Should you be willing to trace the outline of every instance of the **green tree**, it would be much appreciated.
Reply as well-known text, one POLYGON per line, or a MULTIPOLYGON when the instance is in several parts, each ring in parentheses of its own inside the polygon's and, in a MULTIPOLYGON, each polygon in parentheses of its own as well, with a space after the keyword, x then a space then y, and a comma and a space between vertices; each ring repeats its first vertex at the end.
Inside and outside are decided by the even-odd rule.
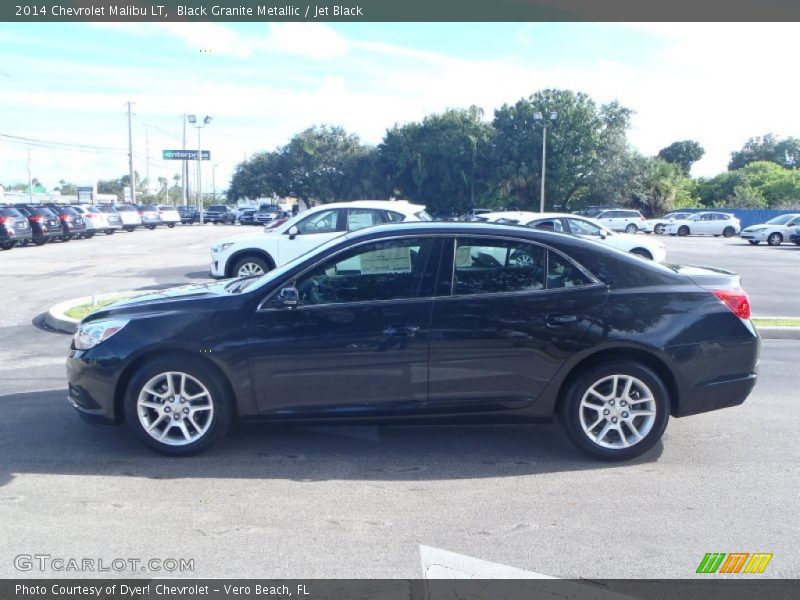
POLYGON ((660 150, 657 157, 669 163, 678 165, 685 175, 689 175, 692 165, 704 156, 705 151, 698 142, 691 140, 675 141, 668 146, 660 150))
POLYGON ((487 161, 492 133, 491 126, 483 121, 483 110, 473 106, 468 109, 451 109, 439 114, 428 115, 421 123, 410 123, 388 130, 379 148, 383 169, 392 185, 399 194, 412 200, 426 205, 429 210, 448 209, 463 212, 474 206, 488 190, 487 161))
POLYGON ((492 164, 498 186, 517 206, 530 208, 538 207, 542 148, 542 122, 536 118, 537 114, 546 117, 552 112, 557 113, 557 119, 548 126, 546 176, 546 207, 551 209, 556 206, 571 208, 578 205, 591 191, 592 183, 603 171, 607 165, 619 159, 619 153, 626 149, 625 136, 633 112, 615 102, 598 107, 588 95, 567 90, 546 89, 538 92, 526 99, 522 99, 512 106, 505 105, 496 111, 493 123, 495 130, 492 164))
POLYGON ((732 153, 728 167, 729 171, 740 169, 751 163, 761 161, 769 161, 786 168, 797 168, 800 164, 800 139, 792 137, 781 139, 769 133, 763 136, 750 138, 741 149, 732 153))

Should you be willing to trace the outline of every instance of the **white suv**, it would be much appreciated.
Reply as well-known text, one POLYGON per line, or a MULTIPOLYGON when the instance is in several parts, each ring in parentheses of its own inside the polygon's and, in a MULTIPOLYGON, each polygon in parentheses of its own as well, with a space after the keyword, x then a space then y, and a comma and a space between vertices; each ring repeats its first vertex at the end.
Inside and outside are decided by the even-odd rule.
POLYGON ((649 227, 646 221, 639 211, 627 209, 614 209, 610 210, 604 210, 593 216, 592 218, 612 231, 623 231, 630 234, 636 233, 639 231, 648 231, 649 227))
POLYGON ((211 276, 219 278, 259 275, 288 262, 329 240, 348 232, 379 224, 408 221, 428 221, 432 218, 426 213, 424 206, 411 204, 406 201, 382 201, 372 200, 327 204, 321 205, 298 214, 281 225, 258 234, 245 234, 222 239, 211 246, 211 276))

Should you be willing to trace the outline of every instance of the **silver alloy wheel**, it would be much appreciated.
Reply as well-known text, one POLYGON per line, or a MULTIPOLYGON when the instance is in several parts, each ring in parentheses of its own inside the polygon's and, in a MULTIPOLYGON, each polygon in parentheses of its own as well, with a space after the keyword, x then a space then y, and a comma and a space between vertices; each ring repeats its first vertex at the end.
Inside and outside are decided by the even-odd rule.
POLYGON ((238 277, 244 277, 256 275, 264 275, 264 269, 258 264, 254 262, 244 262, 239 268, 237 274, 238 277))
POLYGON ((206 386, 193 376, 182 372, 165 372, 152 377, 142 388, 137 399, 137 415, 144 430, 153 438, 162 443, 173 446, 182 446, 195 442, 204 436, 212 423, 214 410, 212 397, 206 386))
POLYGON ((783 239, 780 233, 775 232, 771 234, 768 238, 768 245, 772 246, 776 246, 781 244, 783 239))
POLYGON ((524 253, 520 253, 515 256, 513 260, 515 265, 519 267, 532 267, 534 264, 534 259, 529 255, 524 253))
POLYGON ((648 386, 640 380, 629 375, 617 374, 604 377, 593 383, 582 397, 579 410, 579 419, 584 432, 591 441, 602 447, 612 449, 624 449, 635 445, 643 440, 652 429, 656 418, 656 404, 654 396, 648 386))

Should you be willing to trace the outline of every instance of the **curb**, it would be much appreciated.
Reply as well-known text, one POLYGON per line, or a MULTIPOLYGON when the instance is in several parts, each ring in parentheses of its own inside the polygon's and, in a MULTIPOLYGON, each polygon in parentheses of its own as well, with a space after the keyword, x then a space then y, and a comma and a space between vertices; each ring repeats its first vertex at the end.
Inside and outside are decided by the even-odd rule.
POLYGON ((800 340, 800 327, 763 326, 756 326, 756 330, 762 339, 783 339, 800 340))
POLYGON ((51 328, 66 333, 74 333, 77 329, 79 321, 66 315, 66 311, 75 306, 92 302, 94 297, 97 300, 110 299, 121 299, 130 297, 136 293, 128 292, 114 292, 116 293, 98 294, 91 296, 86 296, 67 300, 53 306, 45 313, 44 318, 45 323, 51 328))

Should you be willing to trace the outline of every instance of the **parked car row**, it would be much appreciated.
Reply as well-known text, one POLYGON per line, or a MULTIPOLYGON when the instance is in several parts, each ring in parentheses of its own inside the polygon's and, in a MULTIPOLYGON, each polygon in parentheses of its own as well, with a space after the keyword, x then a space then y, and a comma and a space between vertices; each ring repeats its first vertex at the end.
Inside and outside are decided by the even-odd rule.
POLYGON ((151 206, 153 205, 67 204, 48 203, 40 204, 19 203, 0 205, 0 249, 7 250, 30 243, 39 245, 58 240, 65 242, 79 238, 88 239, 100 233, 110 236, 120 230, 131 232, 140 227, 152 230, 161 224, 171 228, 182 221, 182 216, 175 207, 168 205, 151 206))
POLYGON ((785 241, 790 241, 800 245, 800 230, 800 214, 784 214, 769 220, 765 223, 750 226, 742 230, 740 234, 741 238, 748 241, 752 245, 757 245, 764 241, 770 246, 778 246, 785 241))

